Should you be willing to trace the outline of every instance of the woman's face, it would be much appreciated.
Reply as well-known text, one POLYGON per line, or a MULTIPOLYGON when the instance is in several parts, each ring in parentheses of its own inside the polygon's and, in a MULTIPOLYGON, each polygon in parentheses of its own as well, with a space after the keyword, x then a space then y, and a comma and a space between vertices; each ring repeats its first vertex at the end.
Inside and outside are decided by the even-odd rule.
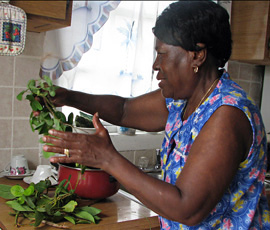
POLYGON ((158 39, 156 39, 156 46, 157 56, 155 61, 153 65, 153 70, 158 71, 157 78, 160 82, 159 83, 159 87, 161 88, 163 96, 167 98, 180 99, 186 99, 190 97, 194 89, 192 81, 194 85, 194 82, 193 78, 194 74, 192 66, 192 52, 187 51, 182 48, 178 46, 174 46, 170 45, 164 43, 158 39))

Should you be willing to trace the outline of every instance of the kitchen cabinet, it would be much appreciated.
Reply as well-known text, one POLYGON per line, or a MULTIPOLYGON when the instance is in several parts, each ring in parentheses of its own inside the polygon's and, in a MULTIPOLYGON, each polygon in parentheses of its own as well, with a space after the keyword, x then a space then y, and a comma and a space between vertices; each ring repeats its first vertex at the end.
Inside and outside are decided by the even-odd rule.
POLYGON ((22 9, 26 12, 27 16, 27 31, 34 32, 43 32, 70 26, 71 22, 72 6, 72 0, 50 1, 32 1, 10 0, 10 4, 18 7, 22 9))
POLYGON ((231 6, 231 26, 233 45, 231 59, 232 60, 262 65, 266 65, 270 64, 269 49, 269 40, 270 34, 269 27, 269 15, 270 1, 232 1, 231 6))

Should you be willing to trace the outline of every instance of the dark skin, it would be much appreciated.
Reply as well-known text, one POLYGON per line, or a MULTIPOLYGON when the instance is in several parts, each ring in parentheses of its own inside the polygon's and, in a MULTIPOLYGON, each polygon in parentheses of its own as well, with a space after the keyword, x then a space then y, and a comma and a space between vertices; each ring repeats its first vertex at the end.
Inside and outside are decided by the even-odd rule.
POLYGON ((58 138, 45 136, 43 141, 54 144, 54 146, 45 145, 43 150, 58 153, 63 153, 65 148, 70 149, 70 158, 64 157, 57 157, 51 158, 52 162, 68 163, 77 162, 89 166, 101 168, 116 178, 120 183, 149 208, 164 217, 188 225, 196 225, 206 218, 224 194, 236 173, 240 163, 244 160, 249 151, 252 141, 252 132, 250 124, 244 113, 239 109, 229 106, 222 106, 218 109, 214 113, 204 126, 191 147, 189 156, 183 169, 177 180, 175 185, 170 184, 151 177, 144 173, 118 153, 112 144, 108 132, 100 123, 98 115, 103 119, 117 125, 121 125, 149 131, 155 131, 164 130, 168 114, 164 97, 171 97, 175 99, 188 99, 184 120, 191 116, 205 94, 209 95, 212 92, 206 93, 209 88, 218 77, 218 72, 213 60, 207 53, 207 49, 197 52, 187 51, 181 48, 165 44, 157 39, 156 48, 158 55, 152 69, 159 71, 157 77, 160 82, 160 89, 137 98, 127 99, 115 96, 98 96, 70 91, 61 88, 55 98, 54 103, 59 106, 66 105, 72 106, 90 113, 99 112, 94 115, 94 124, 97 133, 90 135, 78 134, 51 130, 50 134, 58 138), (199 67, 199 72, 195 74, 193 70, 194 65, 199 67))

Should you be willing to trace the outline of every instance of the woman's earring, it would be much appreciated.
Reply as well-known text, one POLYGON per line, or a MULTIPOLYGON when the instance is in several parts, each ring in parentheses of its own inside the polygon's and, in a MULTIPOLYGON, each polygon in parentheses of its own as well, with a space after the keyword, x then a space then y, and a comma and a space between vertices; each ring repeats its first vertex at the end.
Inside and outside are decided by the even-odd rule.
POLYGON ((199 66, 195 66, 193 70, 194 70, 194 73, 197 73, 199 68, 197 67, 199 66))

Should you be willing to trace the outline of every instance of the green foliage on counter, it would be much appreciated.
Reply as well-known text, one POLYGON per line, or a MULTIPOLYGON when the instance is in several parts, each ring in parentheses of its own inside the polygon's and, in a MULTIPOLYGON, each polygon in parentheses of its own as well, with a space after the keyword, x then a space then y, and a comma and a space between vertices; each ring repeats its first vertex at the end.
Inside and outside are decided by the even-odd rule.
POLYGON ((19 217, 30 219, 34 223, 30 224, 38 227, 42 223, 60 228, 66 228, 66 226, 58 223, 66 220, 74 224, 85 224, 96 223, 101 219, 98 215, 102 210, 89 206, 78 207, 77 197, 75 193, 74 194, 75 189, 67 189, 70 185, 69 180, 63 180, 60 184, 55 187, 55 191, 53 196, 48 196, 48 190, 51 185, 50 180, 41 181, 36 184, 32 183, 25 189, 18 185, 11 186, 0 184, 0 197, 9 200, 5 203, 12 208, 14 212, 9 214, 15 216, 15 225, 19 228, 19 217))

